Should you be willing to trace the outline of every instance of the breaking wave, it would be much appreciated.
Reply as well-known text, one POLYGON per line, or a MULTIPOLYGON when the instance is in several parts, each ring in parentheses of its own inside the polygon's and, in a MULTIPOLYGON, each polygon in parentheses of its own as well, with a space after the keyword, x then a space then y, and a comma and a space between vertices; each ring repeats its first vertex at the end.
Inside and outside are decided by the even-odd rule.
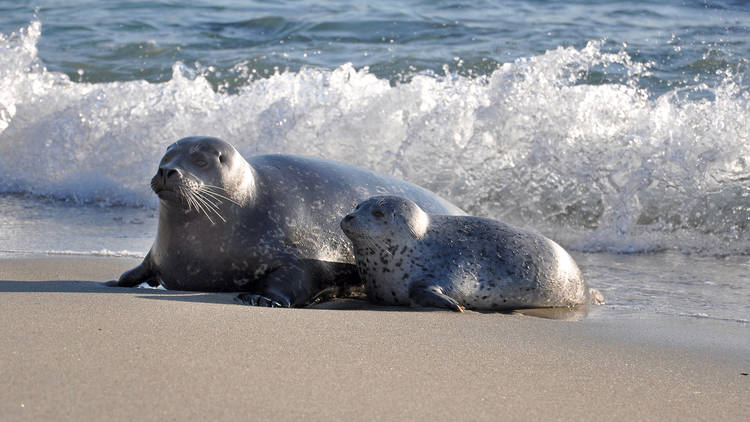
POLYGON ((197 134, 217 136, 233 143, 245 155, 277 152, 312 155, 347 162, 417 183, 443 195, 473 214, 493 217, 539 230, 576 250, 634 252, 671 249, 712 254, 749 254, 750 248, 750 94, 740 75, 725 71, 720 84, 686 86, 655 94, 637 82, 649 74, 649 64, 637 62, 624 52, 609 53, 595 40, 583 48, 562 47, 505 64, 486 76, 469 77, 452 74, 416 73, 396 84, 346 63, 334 69, 308 68, 253 79, 251 69, 237 68, 248 75, 246 82, 230 93, 209 84, 210 69, 197 69, 175 62, 168 82, 125 81, 104 83, 76 83, 64 74, 47 70, 36 53, 42 25, 36 21, 11 35, 0 35, 0 192, 24 193, 96 203, 154 207, 156 202, 147 184, 165 147, 179 138, 197 134), (602 82, 598 75, 614 68, 621 77, 602 82))

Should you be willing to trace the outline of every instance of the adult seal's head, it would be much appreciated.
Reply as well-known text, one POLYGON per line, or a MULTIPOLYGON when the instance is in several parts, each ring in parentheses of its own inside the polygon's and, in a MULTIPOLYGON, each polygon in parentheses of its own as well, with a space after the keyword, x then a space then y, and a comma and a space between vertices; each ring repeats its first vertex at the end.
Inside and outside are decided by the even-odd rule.
POLYGON ((569 307, 603 299, 598 291, 588 289, 579 269, 569 254, 555 242, 541 235, 513 227, 495 220, 475 217, 428 214, 411 200, 393 196, 377 196, 360 203, 355 210, 341 221, 341 228, 354 244, 356 262, 360 276, 364 280, 369 299, 377 303, 438 307, 461 311, 465 308, 480 310, 503 310, 545 307, 569 307))
POLYGON ((182 208, 186 214, 191 213, 202 215, 212 225, 217 219, 226 222, 225 211, 226 204, 242 207, 246 206, 252 200, 255 189, 254 173, 251 167, 232 145, 217 138, 207 137, 191 137, 182 139, 168 147, 151 182, 151 187, 160 199, 163 206, 182 208))

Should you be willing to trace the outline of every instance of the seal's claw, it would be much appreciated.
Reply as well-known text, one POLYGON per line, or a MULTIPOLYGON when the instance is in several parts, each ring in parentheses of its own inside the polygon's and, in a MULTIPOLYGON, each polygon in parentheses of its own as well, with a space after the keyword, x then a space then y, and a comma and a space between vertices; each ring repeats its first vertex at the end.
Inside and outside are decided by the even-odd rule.
POLYGON ((258 300, 260 296, 259 295, 245 293, 241 294, 240 294, 235 297, 235 301, 236 301, 242 304, 252 306, 258 306, 258 300))
POLYGON ((274 307, 274 302, 272 299, 262 296, 258 296, 257 306, 270 307, 274 307))
POLYGON ((242 293, 235 297, 235 301, 245 305, 263 307, 285 307, 279 302, 264 296, 256 294, 242 293))

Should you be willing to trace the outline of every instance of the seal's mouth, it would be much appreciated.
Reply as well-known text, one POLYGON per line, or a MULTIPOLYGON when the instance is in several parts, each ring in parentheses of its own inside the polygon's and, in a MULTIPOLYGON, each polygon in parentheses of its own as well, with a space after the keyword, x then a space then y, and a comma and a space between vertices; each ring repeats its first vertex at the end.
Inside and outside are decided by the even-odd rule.
POLYGON ((183 178, 176 180, 165 181, 164 178, 158 174, 152 178, 150 185, 153 192, 161 199, 171 203, 178 204, 183 208, 189 209, 189 203, 186 197, 190 195, 190 191, 194 190, 194 186, 183 178))
POLYGON ((163 177, 164 172, 160 172, 151 179, 151 187, 160 199, 184 209, 186 213, 205 217, 212 225, 221 222, 226 224, 227 221, 224 214, 227 206, 241 206, 239 202, 230 197, 228 192, 224 188, 207 185, 189 175, 180 174, 172 179, 163 177))
POLYGON ((159 198, 165 200, 172 202, 178 202, 182 203, 185 201, 182 201, 183 198, 180 192, 164 188, 165 189, 153 190, 159 198))
POLYGON ((164 182, 163 178, 159 177, 159 175, 157 175, 152 178, 150 185, 153 192, 161 199, 169 200, 170 199, 179 199, 180 195, 177 190, 173 189, 164 182))

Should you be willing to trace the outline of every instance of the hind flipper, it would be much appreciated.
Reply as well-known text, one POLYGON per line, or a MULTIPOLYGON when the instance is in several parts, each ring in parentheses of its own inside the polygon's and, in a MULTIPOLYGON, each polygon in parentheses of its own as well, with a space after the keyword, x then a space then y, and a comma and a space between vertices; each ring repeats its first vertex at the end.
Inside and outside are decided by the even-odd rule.
POLYGON ((601 305, 601 304, 605 304, 605 300, 604 297, 600 291, 596 289, 592 288, 589 289, 589 294, 590 304, 601 305))

